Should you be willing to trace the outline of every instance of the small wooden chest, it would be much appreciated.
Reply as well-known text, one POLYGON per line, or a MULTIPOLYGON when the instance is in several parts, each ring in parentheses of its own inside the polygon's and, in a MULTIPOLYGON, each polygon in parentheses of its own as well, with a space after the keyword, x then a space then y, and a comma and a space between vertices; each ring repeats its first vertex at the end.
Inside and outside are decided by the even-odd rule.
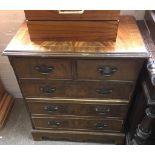
POLYGON ((114 11, 106 10, 108 11, 99 10, 95 11, 87 10, 57 10, 53 11, 47 10, 39 10, 35 11, 29 10, 30 11, 25 11, 27 22, 27 24, 31 40, 46 40, 67 41, 115 41, 116 39, 119 20, 119 17, 120 11, 114 11))

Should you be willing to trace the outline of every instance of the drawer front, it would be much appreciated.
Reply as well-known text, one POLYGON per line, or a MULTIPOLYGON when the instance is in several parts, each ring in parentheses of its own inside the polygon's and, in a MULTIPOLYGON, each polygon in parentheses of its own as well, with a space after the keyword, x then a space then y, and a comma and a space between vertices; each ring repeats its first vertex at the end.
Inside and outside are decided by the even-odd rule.
POLYGON ((114 59, 105 59, 101 60, 78 60, 77 63, 77 78, 80 79, 99 80, 127 80, 132 81, 136 80, 139 73, 140 68, 141 69, 143 61, 139 60, 123 59, 118 59, 120 60, 114 59))
POLYGON ((28 103, 29 111, 30 111, 32 115, 44 115, 42 114, 49 115, 53 115, 51 116, 58 115, 69 115, 74 116, 72 115, 81 116, 91 116, 108 117, 118 117, 123 119, 127 113, 128 104, 127 106, 127 104, 111 103, 98 104, 96 103, 92 104, 88 103, 64 103, 66 102, 62 103, 58 102, 59 103, 51 103, 46 101, 44 101, 39 102, 26 102, 28 103))
POLYGON ((124 144, 125 139, 125 135, 122 133, 113 133, 95 132, 90 132, 74 131, 70 131, 50 130, 33 130, 32 133, 34 140, 69 140, 73 141, 92 142, 102 142, 118 144, 124 144))
POLYGON ((82 130, 99 131, 121 131, 122 129, 122 125, 123 121, 119 120, 107 119, 90 119, 72 118, 65 118, 64 116, 62 117, 32 117, 32 121, 34 125, 35 129, 58 129, 71 130, 69 129, 76 130, 82 130))
POLYGON ((116 39, 118 25, 118 21, 95 21, 97 22, 91 21, 82 21, 84 22, 78 21, 44 21, 46 22, 40 21, 27 21, 27 24, 31 40, 46 40, 65 41, 106 41, 106 40, 110 41, 115 41, 116 39))
POLYGON ((25 10, 25 13, 27 20, 119 20, 120 11, 118 10, 83 10, 85 11, 79 10, 64 10, 66 11, 58 10, 25 10))
POLYGON ((131 83, 113 82, 83 82, 63 81, 57 81, 31 80, 23 80, 22 79, 21 84, 25 97, 50 97, 77 98, 91 98, 110 99, 124 99, 129 100, 130 97, 132 93, 133 86, 131 83))
POLYGON ((12 58, 12 64, 19 78, 43 78, 60 79, 71 79, 71 61, 69 60, 65 60, 61 59, 57 60, 58 59, 39 58, 19 58, 15 57, 17 58, 12 58))

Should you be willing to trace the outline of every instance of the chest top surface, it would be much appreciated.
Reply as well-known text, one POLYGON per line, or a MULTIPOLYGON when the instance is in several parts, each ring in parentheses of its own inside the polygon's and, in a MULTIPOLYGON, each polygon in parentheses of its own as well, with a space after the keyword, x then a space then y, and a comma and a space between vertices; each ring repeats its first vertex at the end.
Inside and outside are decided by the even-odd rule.
POLYGON ((14 56, 36 56, 63 57, 115 57, 148 57, 148 53, 137 25, 135 19, 131 16, 121 16, 119 24, 117 37, 116 42, 88 42, 78 41, 74 42, 70 41, 69 42, 45 41, 31 41, 30 38, 26 24, 27 23, 23 23, 17 33, 7 47, 3 53, 3 55, 14 56))

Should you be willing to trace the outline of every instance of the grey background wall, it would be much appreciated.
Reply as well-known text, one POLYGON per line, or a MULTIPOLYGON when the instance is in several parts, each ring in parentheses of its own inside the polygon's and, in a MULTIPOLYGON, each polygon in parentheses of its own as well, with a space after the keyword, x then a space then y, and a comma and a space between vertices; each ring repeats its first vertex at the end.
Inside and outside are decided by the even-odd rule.
POLYGON ((136 16, 134 17, 138 20, 142 20, 144 17, 145 10, 122 10, 121 13, 121 15, 131 15, 136 16))
MULTIPOLYGON (((3 56, 1 56, 1 54, 13 36, 14 36, 22 22, 23 22, 25 18, 24 13, 23 11, 0 11, 0 50, 0 77, 7 91, 15 97, 17 98, 21 98, 22 96, 17 82, 13 71, 11 66, 9 62, 7 57, 3 56)), ((122 10, 121 13, 121 15, 133 15, 138 20, 143 19, 145 10, 136 11, 138 10, 122 10)))

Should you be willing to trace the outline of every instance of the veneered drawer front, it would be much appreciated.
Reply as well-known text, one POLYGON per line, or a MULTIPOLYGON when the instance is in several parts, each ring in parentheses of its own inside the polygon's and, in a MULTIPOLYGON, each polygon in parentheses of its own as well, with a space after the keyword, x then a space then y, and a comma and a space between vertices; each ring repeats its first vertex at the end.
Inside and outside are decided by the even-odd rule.
POLYGON ((18 77, 21 78, 43 78, 60 79, 71 79, 71 60, 58 59, 40 58, 16 58, 18 57, 10 59, 12 60, 12 64, 16 72, 18 77))
POLYGON ((91 103, 84 103, 81 101, 78 103, 72 103, 63 102, 65 103, 55 102, 53 103, 46 101, 43 100, 39 102, 29 102, 27 101, 29 109, 32 115, 44 115, 42 114, 49 115, 68 115, 86 116, 113 117, 119 117, 123 119, 124 117, 127 113, 128 106, 127 103, 121 104, 116 102, 112 103, 108 103, 108 101, 102 104, 101 103, 99 104, 94 102, 93 104, 91 103))
POLYGON ((30 35, 31 40, 44 40, 63 41, 114 41, 116 40, 118 25, 118 21, 72 21, 27 21, 28 30, 30 35))
POLYGON ((94 132, 76 131, 70 130, 72 131, 58 130, 33 130, 32 133, 34 140, 66 140, 88 142, 104 142, 109 143, 122 144, 120 145, 124 144, 125 138, 125 134, 123 133, 115 133, 99 132, 94 132))
POLYGON ((143 63, 143 61, 135 59, 105 59, 101 60, 78 60, 77 63, 77 77, 78 79, 97 80, 119 80, 134 81, 136 80, 143 63))
POLYGON ((29 20, 119 20, 120 12, 119 10, 83 10, 85 11, 79 10, 46 10, 25 10, 26 19, 29 20))
POLYGON ((72 130, 72 129, 77 130, 81 130, 98 131, 120 131, 122 130, 122 126, 123 122, 122 120, 106 119, 92 119, 72 118, 61 116, 63 117, 32 117, 32 121, 34 125, 35 129, 57 129, 72 130))
POLYGON ((46 97, 75 98, 91 98, 110 99, 124 99, 129 100, 132 93, 133 85, 132 83, 114 82, 87 82, 83 81, 79 82, 69 81, 57 81, 31 80, 23 80, 22 79, 21 84, 25 97, 46 97))

